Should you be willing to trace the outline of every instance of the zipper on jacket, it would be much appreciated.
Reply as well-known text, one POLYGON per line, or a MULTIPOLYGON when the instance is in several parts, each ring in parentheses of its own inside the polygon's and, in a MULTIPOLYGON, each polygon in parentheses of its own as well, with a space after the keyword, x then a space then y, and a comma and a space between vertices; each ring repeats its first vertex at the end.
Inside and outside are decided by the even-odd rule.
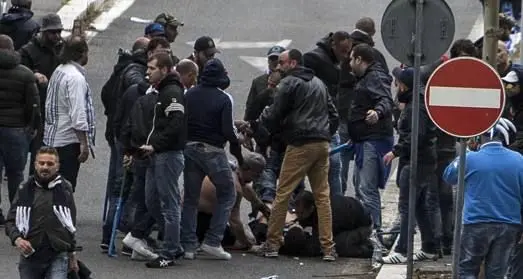
POLYGON ((157 102, 154 107, 153 123, 152 126, 150 133, 149 133, 146 141, 146 145, 149 145, 149 142, 150 138, 152 135, 154 131, 155 127, 156 114, 157 106, 162 104, 159 102, 157 102))

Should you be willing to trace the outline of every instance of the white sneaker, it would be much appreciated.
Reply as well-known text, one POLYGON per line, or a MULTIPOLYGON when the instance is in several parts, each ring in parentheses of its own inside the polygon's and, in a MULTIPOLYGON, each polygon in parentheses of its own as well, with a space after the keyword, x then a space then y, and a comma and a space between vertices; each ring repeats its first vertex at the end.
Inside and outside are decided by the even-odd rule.
POLYGON ((382 259, 382 260, 384 264, 402 264, 407 262, 407 258, 401 254, 396 252, 392 252, 387 256, 382 259))
POLYGON ((131 233, 128 233, 125 237, 122 242, 127 246, 133 250, 133 254, 135 252, 146 258, 148 260, 153 260, 159 257, 160 256, 151 251, 144 240, 136 238, 131 235, 131 233))
POLYGON ((201 250, 207 254, 212 256, 218 259, 226 260, 230 260, 232 258, 231 254, 225 251, 224 250, 221 245, 217 247, 210 246, 206 244, 202 244, 201 246, 201 250))

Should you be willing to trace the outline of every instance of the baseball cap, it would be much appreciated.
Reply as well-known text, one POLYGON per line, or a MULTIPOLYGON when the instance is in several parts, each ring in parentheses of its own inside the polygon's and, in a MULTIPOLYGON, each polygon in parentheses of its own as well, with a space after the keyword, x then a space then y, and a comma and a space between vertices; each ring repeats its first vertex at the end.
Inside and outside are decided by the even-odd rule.
POLYGON ((514 71, 510 71, 507 75, 502 78, 503 81, 507 83, 518 83, 519 81, 519 79, 516 72, 514 71))
POLYGON ((184 26, 184 23, 182 22, 172 15, 168 13, 160 13, 156 18, 154 22, 157 23, 158 23, 164 26, 168 25, 177 26, 184 26))
POLYGON ((278 56, 286 50, 284 47, 276 45, 270 48, 267 54, 267 57, 276 56, 278 56))
POLYGON ((414 79, 414 70, 411 68, 405 68, 397 67, 393 69, 392 73, 395 79, 406 85, 409 89, 413 89, 414 79))
POLYGON ((165 36, 165 30, 163 26, 161 24, 157 23, 152 23, 148 25, 147 25, 144 32, 146 36, 165 36))
POLYGON ((211 53, 209 54, 219 53, 220 51, 216 49, 215 43, 214 42, 212 38, 208 36, 202 36, 195 41, 194 48, 195 51, 205 51, 211 53))

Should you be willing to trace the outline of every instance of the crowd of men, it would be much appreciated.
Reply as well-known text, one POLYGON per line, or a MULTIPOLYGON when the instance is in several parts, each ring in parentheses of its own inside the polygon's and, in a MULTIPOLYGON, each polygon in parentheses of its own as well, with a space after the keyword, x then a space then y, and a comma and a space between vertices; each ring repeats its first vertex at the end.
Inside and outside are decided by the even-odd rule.
MULTIPOLYGON (((106 123, 105 138, 111 150, 100 249, 105 253, 112 249, 113 225, 120 199, 125 200, 117 228, 125 234, 121 252, 135 260, 144 260, 148 268, 168 268, 181 259, 194 260, 202 253, 224 260, 231 260, 230 250, 246 250, 271 259, 281 254, 297 256, 321 256, 324 261, 335 261, 338 256, 373 258, 389 264, 406 263, 407 248, 412 102, 413 90, 414 70, 407 67, 395 67, 391 72, 382 54, 374 45, 375 25, 371 18, 360 18, 351 32, 339 31, 329 33, 309 52, 275 46, 267 52, 268 70, 252 80, 243 120, 233 119, 234 97, 226 91, 231 82, 225 66, 216 56, 219 52, 210 36, 202 36, 195 41, 193 53, 186 59, 178 59, 170 48, 184 22, 163 12, 145 28, 143 36, 136 39, 130 50, 120 49, 112 74, 101 90, 106 123), (399 216, 397 246, 388 253, 392 245, 383 236, 380 190, 385 187, 394 158, 398 158, 399 216), (245 227, 240 216, 240 204, 244 198, 252 204, 251 222, 245 227), (338 153, 329 151, 347 141, 349 146, 338 153), (355 197, 345 196, 348 187, 354 187, 355 197), (349 163, 354 163, 354 177, 349 178, 349 163), (305 190, 306 177, 312 191, 305 190), (395 143, 394 128, 400 137, 395 143), (183 185, 178 184, 183 173, 183 185)), ((0 38, 0 159, 7 176, 10 210, 0 221, 6 225, 6 234, 21 253, 19 269, 21 278, 66 278, 66 271, 81 272, 83 267, 76 259, 76 209, 74 195, 81 164, 95 155, 95 121, 104 119, 94 114, 93 95, 86 78, 89 48, 83 36, 60 37, 63 28, 60 17, 55 14, 44 15, 40 25, 30 18, 31 0, 13 0, 13 6, 0 22, 0 38), (22 176, 30 153, 30 178, 22 176)), ((509 103, 505 117, 490 133, 471 143, 476 155, 467 156, 468 171, 466 200, 460 272, 462 278, 476 278, 482 261, 486 261, 488 279, 504 276, 512 259, 511 278, 519 278, 522 251, 517 244, 521 235, 522 161, 523 100, 520 93, 523 68, 509 60, 505 43, 499 42, 497 69, 505 84, 509 103)), ((434 260, 452 253, 453 209, 452 184, 456 184, 455 139, 438 130, 421 104, 420 116, 416 219, 423 245, 414 255, 415 261, 434 260)), ((465 56, 477 57, 480 51, 471 40, 459 39, 451 47, 450 58, 465 56)), ((422 83, 426 83, 431 72, 449 57, 445 56, 422 69, 422 83)))

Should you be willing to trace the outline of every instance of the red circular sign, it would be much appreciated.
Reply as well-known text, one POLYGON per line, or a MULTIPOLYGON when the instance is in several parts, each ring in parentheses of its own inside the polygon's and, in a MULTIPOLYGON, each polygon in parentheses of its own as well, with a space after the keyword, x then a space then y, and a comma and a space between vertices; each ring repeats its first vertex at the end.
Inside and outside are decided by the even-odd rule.
POLYGON ((491 129, 502 115, 505 103, 505 94, 503 84, 496 70, 484 61, 469 57, 461 57, 449 60, 438 67, 431 76, 425 89, 425 103, 429 116, 436 126, 446 133, 456 137, 467 138, 480 135, 491 129))

